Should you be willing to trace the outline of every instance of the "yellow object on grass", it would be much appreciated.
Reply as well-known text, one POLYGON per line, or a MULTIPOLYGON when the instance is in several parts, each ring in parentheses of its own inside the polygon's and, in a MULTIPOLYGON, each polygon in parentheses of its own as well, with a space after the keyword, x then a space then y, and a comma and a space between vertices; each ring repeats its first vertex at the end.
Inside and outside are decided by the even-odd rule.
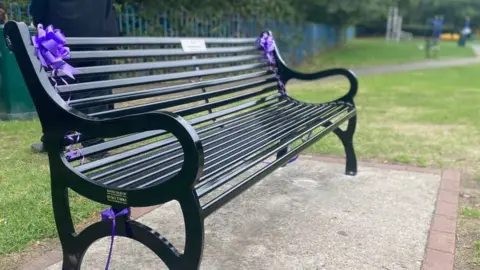
POLYGON ((458 41, 460 39, 460 35, 456 33, 445 33, 441 35, 440 39, 444 41, 458 41))

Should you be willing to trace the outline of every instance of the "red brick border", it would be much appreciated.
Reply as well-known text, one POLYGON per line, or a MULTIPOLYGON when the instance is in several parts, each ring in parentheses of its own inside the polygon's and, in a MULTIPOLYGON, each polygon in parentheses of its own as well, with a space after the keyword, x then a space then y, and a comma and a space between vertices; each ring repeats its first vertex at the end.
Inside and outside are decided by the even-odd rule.
MULTIPOLYGON (((358 166, 371 167, 390 170, 407 171, 441 175, 441 182, 438 192, 436 204, 431 223, 421 270, 453 270, 455 255, 456 227, 457 221, 461 173, 452 169, 445 170, 433 168, 424 168, 407 165, 379 163, 368 161, 361 161, 358 166)), ((60 250, 52 250, 42 256, 32 260, 18 269, 24 270, 42 270, 60 261, 62 257, 60 250)), ((301 155, 304 157, 330 163, 339 163, 343 164, 346 161, 342 158, 318 156, 314 155, 301 155)), ((132 218, 136 219, 150 212, 158 206, 133 208, 131 214, 132 218)))
POLYGON ((439 189, 434 215, 433 215, 423 263, 422 270, 454 270, 456 239, 456 229, 458 213, 461 175, 459 171, 448 169, 442 172, 441 183, 439 189))

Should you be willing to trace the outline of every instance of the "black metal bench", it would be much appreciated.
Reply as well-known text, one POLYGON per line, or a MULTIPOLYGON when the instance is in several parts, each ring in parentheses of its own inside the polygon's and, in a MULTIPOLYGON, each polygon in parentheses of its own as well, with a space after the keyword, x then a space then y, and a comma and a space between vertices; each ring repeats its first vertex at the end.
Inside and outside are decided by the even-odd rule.
POLYGON ((141 223, 129 219, 129 213, 116 217, 116 234, 138 240, 157 254, 170 269, 197 269, 200 264, 204 241, 204 219, 223 205, 293 158, 306 148, 330 132, 334 132, 340 139, 346 151, 346 174, 356 175, 357 167, 352 141, 356 124, 356 112, 353 100, 358 86, 355 76, 346 69, 332 69, 311 74, 299 73, 288 68, 276 50, 274 54, 276 66, 272 69, 255 43, 255 38, 209 38, 201 39, 208 45, 206 50, 179 47, 184 38, 67 38, 71 50, 71 66, 79 61, 110 60, 102 66, 83 66, 76 77, 81 83, 73 81, 61 83, 64 73, 54 74, 42 68, 35 55, 27 25, 9 21, 4 27, 7 44, 16 57, 41 121, 50 165, 52 195, 54 215, 64 254, 63 269, 79 269, 85 250, 95 241, 112 233, 112 223, 99 221, 76 234, 72 221, 67 193, 70 189, 87 198, 111 206, 115 215, 127 207, 153 206, 176 199, 180 204, 185 219, 186 241, 183 255, 177 251, 164 237, 141 223), (282 88, 290 79, 313 80, 335 75, 345 76, 350 82, 349 92, 338 100, 322 104, 309 104, 292 99, 282 88), (78 147, 78 143, 93 138, 105 138, 105 142, 82 148, 73 154, 69 146, 78 147), (76 98, 75 94, 114 88, 113 93, 89 98, 76 98), (87 114, 85 109, 97 106, 115 104, 108 110, 87 114), (340 124, 348 122, 346 130, 340 129, 340 124), (276 157, 273 162, 263 163, 270 157, 276 157), (58 85, 51 85, 54 78, 58 85))

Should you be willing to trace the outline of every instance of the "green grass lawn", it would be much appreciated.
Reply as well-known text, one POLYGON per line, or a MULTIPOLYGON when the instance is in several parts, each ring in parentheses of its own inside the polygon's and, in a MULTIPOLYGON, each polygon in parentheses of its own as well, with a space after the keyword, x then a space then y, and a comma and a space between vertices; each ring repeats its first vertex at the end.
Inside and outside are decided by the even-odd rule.
MULTIPOLYGON (((323 67, 344 67, 348 68, 362 66, 368 66, 384 64, 395 64, 425 60, 425 51, 418 48, 420 45, 424 45, 425 41, 421 39, 410 41, 404 41, 400 43, 386 43, 384 39, 357 39, 350 42, 343 47, 320 53, 318 56, 310 58, 311 60, 300 68, 304 70, 316 70, 323 67)), ((472 50, 469 46, 460 49, 455 42, 447 41, 440 42, 440 50, 438 54, 438 59, 458 58, 465 57, 471 57, 475 56, 472 50)))
MULTIPOLYGON (((30 144, 38 140, 41 133, 40 123, 36 121, 18 121, 0 122, 0 209, 3 209, 0 213, 0 254, 10 253, 24 249, 28 244, 40 239, 56 237, 56 231, 54 223, 50 195, 50 188, 48 159, 46 155, 34 154, 30 149, 30 144)), ((84 221, 100 209, 98 205, 87 201, 78 196, 72 196, 72 212, 76 222, 84 221)))
MULTIPOLYGON (((409 72, 387 75, 360 78, 360 86, 356 101, 358 112, 358 128, 354 139, 358 156, 363 159, 373 159, 398 162, 423 166, 462 166, 467 163, 480 165, 480 117, 478 117, 480 108, 480 80, 466 78, 477 78, 480 73, 480 66, 461 67, 409 72)), ((319 102, 338 97, 347 91, 347 83, 332 81, 322 83, 318 82, 293 84, 288 88, 291 95, 302 100, 313 102, 319 102)), ((328 135, 325 139, 310 148, 310 152, 343 155, 342 147, 335 135, 328 135)))
MULTIPOLYGON (((454 166, 459 167, 470 164, 480 164, 480 116, 480 80, 476 79, 480 73, 480 66, 469 66, 392 74, 360 78, 360 88, 356 100, 358 111, 358 127, 354 141, 359 159, 373 159, 381 161, 398 162, 423 166, 454 166)), ((29 243, 56 236, 51 207, 50 196, 48 161, 46 156, 32 153, 29 145, 40 138, 41 130, 38 121, 10 122, 0 122, 0 200, 0 255, 23 250, 29 243)), ((302 100, 313 102, 325 101, 339 96, 346 92, 346 83, 334 81, 291 84, 288 89, 290 94, 302 100)), ((101 209, 99 205, 90 202, 73 195, 72 211, 76 222, 86 221, 101 209)), ((343 156, 344 152, 339 140, 333 135, 329 135, 324 139, 312 146, 308 151, 315 153, 343 156)))

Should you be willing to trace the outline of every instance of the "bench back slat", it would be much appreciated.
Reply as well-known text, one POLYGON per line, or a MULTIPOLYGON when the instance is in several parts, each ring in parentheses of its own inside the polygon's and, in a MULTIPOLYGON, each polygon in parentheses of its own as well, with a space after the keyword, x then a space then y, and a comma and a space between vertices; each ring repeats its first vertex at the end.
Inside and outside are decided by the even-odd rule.
POLYGON ((99 81, 66 85, 58 86, 57 88, 60 93, 65 93, 83 91, 88 91, 106 89, 111 88, 133 86, 152 83, 163 82, 182 79, 187 79, 195 77, 199 77, 213 75, 220 75, 227 73, 252 70, 256 68, 264 68, 268 66, 263 63, 258 63, 254 64, 248 64, 232 67, 217 68, 211 69, 185 72, 171 73, 159 75, 135 77, 130 78, 114 79, 99 81))
MULTIPOLYGON (((135 49, 133 50, 117 50, 95 51, 72 51, 71 56, 72 61, 97 59, 127 58, 155 57, 166 56, 185 56, 198 55, 198 52, 184 51, 181 49, 135 49)), ((236 47, 216 48, 208 49, 201 54, 208 55, 227 53, 250 53, 256 51, 256 47, 249 46, 247 47, 236 47)))
MULTIPOLYGON (((182 116, 188 116, 188 115, 216 108, 253 97, 268 93, 276 90, 276 86, 274 85, 265 88, 259 91, 251 92, 241 95, 237 95, 233 97, 214 102, 210 102, 202 105, 199 105, 180 110, 174 110, 174 112, 182 116)), ((156 110, 160 110, 166 108, 163 103, 149 103, 144 105, 125 108, 116 109, 107 111, 94 113, 89 115, 97 117, 99 116, 104 117, 117 117, 122 116, 128 114, 132 114, 143 113, 156 110)))
MULTIPOLYGON (((156 102, 149 103, 148 105, 138 106, 134 106, 127 108, 121 108, 106 112, 105 115, 113 114, 114 115, 122 114, 121 112, 126 110, 130 110, 139 109, 139 112, 144 111, 159 110, 170 107, 189 103, 203 100, 206 98, 212 98, 234 93, 237 91, 248 89, 253 87, 257 87, 265 85, 275 81, 275 78, 267 78, 260 81, 249 82, 235 87, 231 87, 213 91, 209 92, 205 92, 191 95, 187 95, 176 98, 169 99, 156 102)), ((275 90, 277 89, 275 88, 272 90, 272 86, 270 86, 269 90, 265 90, 266 92, 275 90)), ((213 103, 208 103, 212 106, 213 106, 213 103)), ((214 107, 210 107, 206 109, 210 109, 214 107)))
POLYGON ((69 106, 87 112, 90 116, 103 118, 110 117, 117 117, 134 113, 141 113, 158 110, 166 110, 176 112, 185 117, 189 115, 225 109, 224 106, 237 106, 241 103, 251 99, 258 98, 278 89, 272 72, 263 55, 255 46, 255 39, 221 38, 184 38, 187 40, 204 40, 207 49, 193 52, 184 51, 181 45, 183 38, 126 38, 72 38, 68 40, 71 51, 71 65, 78 68, 77 81, 70 81, 66 84, 61 83, 60 78, 69 79, 62 73, 50 75, 58 82, 57 91, 64 100, 71 100, 69 106), (110 105, 109 110, 91 111, 93 107, 110 105), (104 92, 113 89, 111 93, 104 92))
MULTIPOLYGON (((79 111, 92 117, 107 118, 160 110, 175 112, 193 123, 198 119, 206 119, 214 121, 250 108, 250 104, 261 106, 277 102, 284 97, 279 94, 273 72, 258 49, 253 38, 146 38, 132 37, 110 38, 67 38, 67 45, 71 50, 71 59, 66 61, 81 72, 72 80, 62 73, 54 74, 39 67, 40 63, 33 54, 34 48, 29 37, 26 25, 20 23, 15 26, 11 25, 11 30, 18 26, 22 37, 15 42, 25 44, 24 50, 17 50, 32 63, 31 67, 25 67, 25 74, 36 81, 29 86, 40 116, 43 111, 47 112, 41 119, 50 126, 56 126, 55 121, 50 121, 52 114, 59 115, 61 110, 67 111, 65 115, 55 117, 73 117, 79 111), (185 40, 203 40, 207 48, 194 51, 184 50, 181 43, 185 40), (38 89, 39 83, 46 93, 40 100, 32 89, 38 89)), ((83 139, 90 138, 84 135, 83 139)))
MULTIPOLYGON (((187 60, 167 61, 159 62, 137 63, 126 64, 108 65, 96 66, 79 68, 77 69, 81 72, 79 76, 95 74, 110 73, 115 73, 133 71, 140 71, 154 69, 160 69, 173 68, 193 66, 199 66, 215 64, 220 64, 240 62, 244 61, 253 60, 260 60, 262 56, 258 55, 245 55, 228 57, 206 58, 187 60)), ((58 72, 60 76, 66 76, 62 72, 58 72)))
POLYGON ((79 38, 71 37, 67 39, 67 43, 71 46, 79 46, 101 45, 105 46, 120 45, 138 45, 179 44, 183 40, 203 40, 207 44, 250 44, 254 43, 256 39, 252 38, 198 38, 192 37, 188 38, 178 37, 128 37, 106 38, 79 38))
POLYGON ((263 76, 268 75, 268 71, 261 71, 259 72, 255 72, 224 78, 200 81, 180 85, 163 87, 124 93, 115 93, 106 97, 103 96, 97 97, 82 98, 70 101, 70 105, 74 106, 77 108, 109 104, 117 102, 122 102, 145 98, 153 97, 161 95, 173 94, 194 89, 218 86, 227 83, 231 83, 253 79, 263 76))

